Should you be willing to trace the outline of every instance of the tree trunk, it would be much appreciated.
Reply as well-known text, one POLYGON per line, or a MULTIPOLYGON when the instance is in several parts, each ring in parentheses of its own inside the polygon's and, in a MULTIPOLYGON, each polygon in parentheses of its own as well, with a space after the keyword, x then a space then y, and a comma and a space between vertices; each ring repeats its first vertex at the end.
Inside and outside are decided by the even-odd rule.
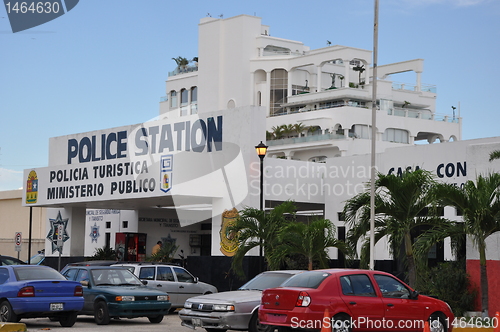
POLYGON ((412 248, 411 236, 409 232, 405 236, 405 251, 408 269, 408 274, 409 286, 413 288, 415 288, 416 282, 416 266, 412 248))
POLYGON ((480 246, 479 250, 480 252, 480 273, 481 295, 481 308, 483 317, 488 317, 488 283, 487 270, 486 259, 485 246, 480 246))

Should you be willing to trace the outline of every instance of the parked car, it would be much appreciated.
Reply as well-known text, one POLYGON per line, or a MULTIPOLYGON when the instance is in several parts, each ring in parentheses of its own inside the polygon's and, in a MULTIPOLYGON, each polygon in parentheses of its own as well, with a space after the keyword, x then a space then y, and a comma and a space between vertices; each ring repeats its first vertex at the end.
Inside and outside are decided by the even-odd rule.
POLYGON ((193 329, 197 327, 203 327, 209 332, 224 332, 229 329, 236 330, 248 330, 251 332, 263 331, 258 320, 258 310, 260 303, 262 291, 267 288, 273 287, 277 287, 291 277, 303 271, 290 270, 285 271, 267 271, 258 275, 236 290, 189 298, 185 303, 184 308, 179 313, 182 325, 193 329))
POLYGON ((38 253, 30 258, 30 260, 25 262, 26 264, 37 265, 43 265, 43 263, 45 259, 45 249, 41 249, 43 250, 38 251, 38 253))
POLYGON ((83 296, 83 290, 80 283, 66 280, 59 272, 47 266, 27 265, 0 266, 0 321, 5 322, 17 322, 23 318, 33 318, 48 317, 54 320, 58 320, 63 327, 70 327, 75 324, 77 317, 77 312, 83 308, 84 301, 83 296))
POLYGON ((310 271, 294 276, 277 288, 268 289, 263 292, 259 313, 260 322, 267 325, 291 328, 318 330, 325 326, 334 331, 384 330, 417 331, 422 331, 425 321, 429 321, 431 330, 442 332, 451 331, 454 316, 448 304, 435 298, 421 295, 392 275, 381 271, 350 269, 329 269, 310 271))
POLYGON ((68 279, 80 282, 83 286, 84 305, 79 314, 86 315, 93 315, 96 323, 99 325, 105 325, 109 323, 111 318, 126 318, 147 317, 151 323, 159 323, 163 320, 163 316, 168 313, 171 306, 166 293, 149 288, 142 283, 135 275, 125 268, 102 266, 69 266, 63 271, 63 275, 68 279))
POLYGON ((7 265, 25 265, 26 263, 14 257, 2 255, 0 255, 0 263, 2 266, 7 265))
POLYGON ((218 291, 216 287, 200 281, 183 267, 161 263, 143 262, 145 263, 125 263, 113 265, 114 266, 121 266, 127 268, 149 287, 157 289, 168 293, 172 304, 172 308, 181 308, 187 299, 194 296, 215 293, 218 291))

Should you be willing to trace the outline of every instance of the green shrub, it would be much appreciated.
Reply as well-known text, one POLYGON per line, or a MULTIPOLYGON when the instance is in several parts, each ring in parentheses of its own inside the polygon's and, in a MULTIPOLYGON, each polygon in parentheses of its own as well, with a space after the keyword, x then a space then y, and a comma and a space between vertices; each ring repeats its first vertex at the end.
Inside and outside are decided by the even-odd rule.
POLYGON ((449 304, 455 316, 462 316, 466 311, 470 311, 474 309, 474 305, 477 294, 477 289, 473 288, 469 280, 469 276, 466 272, 464 261, 450 261, 448 262, 440 263, 436 266, 421 274, 417 283, 417 289, 421 294, 435 296, 449 304))
POLYGON ((88 260, 116 260, 116 251, 112 248, 105 246, 102 248, 96 248, 96 249, 93 256, 89 257, 88 260))

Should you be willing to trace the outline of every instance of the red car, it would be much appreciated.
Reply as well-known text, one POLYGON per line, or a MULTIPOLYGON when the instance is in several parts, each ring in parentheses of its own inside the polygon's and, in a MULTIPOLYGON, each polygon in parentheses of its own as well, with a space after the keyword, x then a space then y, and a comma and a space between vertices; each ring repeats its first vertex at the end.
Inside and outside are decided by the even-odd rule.
POLYGON ((423 331, 425 322, 429 322, 430 332, 451 332, 454 316, 448 304, 440 300, 431 297, 420 295, 391 274, 379 271, 352 269, 325 269, 305 272, 292 277, 279 287, 264 290, 259 311, 259 319, 261 324, 305 330, 315 330, 326 329, 330 331, 362 331, 366 330, 403 331, 423 331))

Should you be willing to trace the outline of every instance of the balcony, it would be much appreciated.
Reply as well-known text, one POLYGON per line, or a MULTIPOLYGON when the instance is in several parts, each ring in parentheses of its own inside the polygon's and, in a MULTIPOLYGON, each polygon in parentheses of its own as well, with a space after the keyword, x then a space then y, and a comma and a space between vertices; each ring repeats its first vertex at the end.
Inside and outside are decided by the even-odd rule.
POLYGON ((168 77, 175 76, 181 74, 189 73, 198 71, 198 66, 187 66, 184 68, 176 68, 174 71, 168 72, 168 77))
POLYGON ((269 146, 275 146, 293 144, 311 142, 327 140, 345 139, 345 135, 341 135, 333 133, 325 133, 327 134, 315 135, 311 135, 299 137, 295 137, 280 139, 271 140, 267 140, 266 143, 269 146))

